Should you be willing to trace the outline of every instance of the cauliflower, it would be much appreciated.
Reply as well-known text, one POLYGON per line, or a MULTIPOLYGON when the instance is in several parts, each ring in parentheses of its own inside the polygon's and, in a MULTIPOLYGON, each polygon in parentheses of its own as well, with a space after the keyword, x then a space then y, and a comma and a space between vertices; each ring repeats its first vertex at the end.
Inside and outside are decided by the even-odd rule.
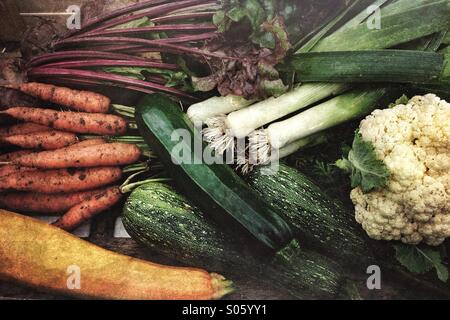
MULTIPOLYGON (((356 218, 370 237, 379 240, 400 240, 407 244, 417 244, 424 242, 429 245, 437 246, 450 236, 450 104, 433 94, 413 97, 407 104, 400 104, 387 110, 377 110, 361 122, 359 133, 362 143, 367 143, 365 155, 362 154, 360 145, 360 155, 349 154, 347 168, 351 164, 357 186, 351 193, 351 198, 355 206, 356 218), (371 170, 367 157, 370 152, 374 153, 378 162, 378 170, 371 170), (389 175, 383 177, 383 166, 389 175), (364 179, 369 181, 369 187, 362 183, 364 179)), ((354 143, 352 152, 356 152, 354 143)))

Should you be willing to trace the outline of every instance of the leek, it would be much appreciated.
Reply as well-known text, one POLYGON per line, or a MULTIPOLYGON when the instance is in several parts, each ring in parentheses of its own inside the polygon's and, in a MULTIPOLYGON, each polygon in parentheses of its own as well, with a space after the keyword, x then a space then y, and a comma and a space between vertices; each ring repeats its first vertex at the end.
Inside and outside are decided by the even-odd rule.
POLYGON ((205 123, 208 119, 222 115, 228 114, 246 107, 254 102, 251 100, 247 100, 240 96, 229 95, 224 97, 213 97, 199 103, 191 105, 187 110, 187 114, 193 123, 205 123))
POLYGON ((376 50, 372 51, 353 51, 309 53, 297 54, 282 68, 286 70, 294 70, 297 75, 297 80, 303 82, 342 82, 346 83, 361 82, 359 83, 378 82, 409 83, 432 84, 439 80, 448 62, 443 54, 432 52, 401 50, 376 50))
POLYGON ((270 146, 275 149, 279 149, 296 141, 338 125, 348 121, 362 117, 373 111, 378 101, 390 90, 386 88, 377 88, 368 90, 364 89, 355 90, 332 99, 299 114, 287 120, 270 125, 263 133, 256 131, 250 136, 251 144, 251 150, 256 151, 258 145, 266 139, 270 139, 270 146))
POLYGON ((388 48, 420 38, 443 30, 447 30, 450 24, 450 0, 416 0, 418 4, 426 3, 406 10, 402 10, 398 7, 395 14, 389 14, 391 6, 401 6, 405 5, 409 8, 408 4, 412 0, 401 0, 384 8, 387 15, 382 17, 382 27, 379 29, 369 29, 366 24, 360 24, 354 27, 347 28, 340 32, 336 32, 319 42, 312 50, 314 52, 335 51, 350 50, 360 50, 382 48, 388 48))

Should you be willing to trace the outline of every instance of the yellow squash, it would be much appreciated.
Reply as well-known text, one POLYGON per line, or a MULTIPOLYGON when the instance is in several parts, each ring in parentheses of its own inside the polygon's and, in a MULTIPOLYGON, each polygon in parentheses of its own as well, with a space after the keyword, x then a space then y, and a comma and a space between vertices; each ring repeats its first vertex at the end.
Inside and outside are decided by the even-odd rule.
POLYGON ((45 290, 78 297, 106 299, 171 299, 198 299, 202 300, 219 298, 231 291, 230 282, 225 280, 222 276, 198 269, 164 266, 125 256, 103 249, 52 226, 31 218, 6 211, 0 210, 0 277, 45 290))

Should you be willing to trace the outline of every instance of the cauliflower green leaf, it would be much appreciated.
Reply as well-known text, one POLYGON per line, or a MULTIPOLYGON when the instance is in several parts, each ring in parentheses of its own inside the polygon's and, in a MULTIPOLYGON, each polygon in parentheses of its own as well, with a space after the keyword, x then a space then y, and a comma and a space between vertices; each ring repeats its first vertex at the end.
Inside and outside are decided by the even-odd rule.
POLYGON ((425 274, 435 268, 438 278, 443 282, 447 282, 449 275, 447 266, 443 264, 443 259, 440 251, 431 248, 414 246, 401 244, 402 245, 396 245, 394 246, 396 253, 396 259, 409 271, 416 274, 425 274))
POLYGON ((374 146, 370 142, 364 141, 361 134, 357 130, 352 147, 348 154, 348 157, 337 161, 336 164, 339 168, 350 174, 352 187, 354 188, 359 187, 366 193, 385 187, 388 181, 390 174, 388 169, 384 162, 378 159, 374 150, 374 146))
POLYGON ((395 101, 396 102, 390 104, 388 107, 389 108, 393 108, 397 106, 402 104, 404 105, 408 104, 409 100, 410 100, 408 96, 404 94, 399 98, 395 101))

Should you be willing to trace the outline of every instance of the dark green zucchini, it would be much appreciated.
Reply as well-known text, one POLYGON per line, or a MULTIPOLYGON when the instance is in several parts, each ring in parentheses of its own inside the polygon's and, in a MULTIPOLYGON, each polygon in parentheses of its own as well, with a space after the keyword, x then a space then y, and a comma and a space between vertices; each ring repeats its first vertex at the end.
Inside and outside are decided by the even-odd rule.
POLYGON ((257 169, 249 176, 248 183, 268 201, 277 208, 279 212, 283 212, 283 217, 293 228, 296 238, 312 249, 325 253, 343 263, 366 268, 373 258, 373 251, 370 245, 370 240, 364 233, 361 228, 356 222, 352 213, 347 210, 323 193, 320 188, 299 171, 281 163, 279 169, 273 174, 268 175, 264 168, 257 169))
POLYGON ((184 197, 175 192, 171 187, 158 183, 149 183, 138 188, 130 195, 124 207, 123 214, 123 222, 126 229, 135 240, 161 254, 192 266, 205 268, 228 275, 240 274, 258 281, 267 281, 277 287, 286 289, 298 298, 330 298, 337 294, 344 280, 340 269, 336 264, 320 255, 300 249, 296 240, 272 257, 261 257, 253 251, 251 246, 243 245, 241 240, 237 239, 222 231, 222 227, 211 221, 196 207, 184 197))
POLYGON ((231 232, 239 229, 241 233, 250 234, 266 247, 276 251, 293 239, 290 227, 279 215, 274 208, 249 187, 227 164, 220 164, 220 159, 216 159, 216 164, 205 164, 203 154, 213 154, 209 147, 203 144, 201 136, 194 133, 193 125, 177 104, 164 95, 155 94, 146 96, 140 103, 136 111, 136 120, 143 137, 160 159, 179 188, 205 212, 214 216, 216 220, 222 222, 224 230, 231 232), (173 139, 176 133, 180 134, 185 139, 173 139), (197 151, 194 146, 201 146, 197 151))

